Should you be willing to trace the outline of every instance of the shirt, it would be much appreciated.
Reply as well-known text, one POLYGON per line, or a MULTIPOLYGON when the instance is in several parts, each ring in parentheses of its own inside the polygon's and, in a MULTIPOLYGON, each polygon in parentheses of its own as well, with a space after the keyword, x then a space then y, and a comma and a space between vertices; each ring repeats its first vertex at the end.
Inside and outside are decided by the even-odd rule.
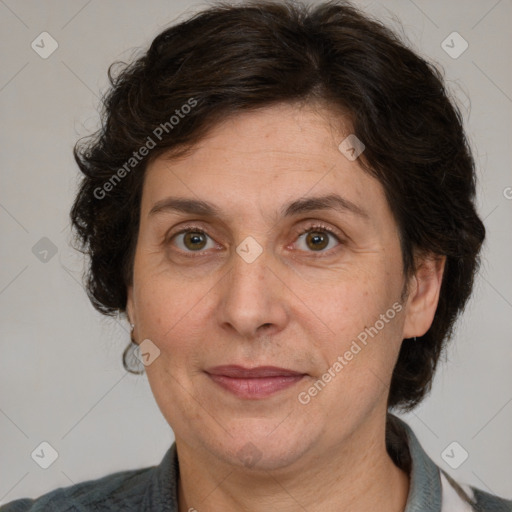
MULTIPOLYGON (((1 512, 94 512, 119 511, 127 512, 138 511, 178 512, 177 490, 178 486, 179 467, 175 442, 173 443, 158 466, 135 470, 119 472, 94 480, 55 490, 36 499, 19 499, 0 507, 1 512)), ((423 449, 409 425, 396 416, 387 413, 386 444, 389 454, 397 465, 408 472, 410 476, 410 486, 405 512, 512 512, 512 501, 493 495, 471 486, 457 483, 443 470, 434 463, 423 449)))

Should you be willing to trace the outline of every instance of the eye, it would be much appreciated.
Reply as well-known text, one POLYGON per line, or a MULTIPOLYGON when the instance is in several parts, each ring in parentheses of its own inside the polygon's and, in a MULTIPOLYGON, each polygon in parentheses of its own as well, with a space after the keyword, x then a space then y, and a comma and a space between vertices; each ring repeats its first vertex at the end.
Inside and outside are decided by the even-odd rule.
POLYGON ((200 252, 212 248, 207 246, 208 239, 210 238, 205 231, 199 228, 192 227, 188 227, 173 235, 170 240, 176 240, 179 249, 185 252, 200 252))
MULTIPOLYGON (((322 225, 311 225, 299 232, 297 236, 302 245, 299 249, 306 252, 323 253, 330 251, 331 239, 337 241, 339 246, 342 242, 341 236, 334 232, 334 230, 322 225)), ((201 228, 194 226, 187 226, 170 237, 168 240, 178 247, 183 253, 197 253, 198 256, 209 249, 217 247, 209 235, 201 228), (210 246, 207 245, 210 240, 210 246)))
POLYGON ((314 225, 308 227, 300 232, 298 235, 299 240, 303 241, 302 247, 298 248, 307 252, 328 252, 328 250, 323 250, 329 247, 330 243, 329 238, 334 239, 341 245, 342 241, 338 235, 332 229, 319 225, 314 225))

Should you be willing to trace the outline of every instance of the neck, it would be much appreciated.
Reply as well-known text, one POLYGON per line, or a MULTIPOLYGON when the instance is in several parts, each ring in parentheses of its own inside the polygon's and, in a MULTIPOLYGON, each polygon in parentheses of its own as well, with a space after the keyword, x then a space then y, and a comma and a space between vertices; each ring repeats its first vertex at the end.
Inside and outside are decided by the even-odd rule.
POLYGON ((261 512, 271 510, 279 510, 284 512, 332 510, 363 512, 378 510, 382 512, 404 512, 409 490, 409 475, 395 465, 386 450, 384 430, 379 430, 379 436, 363 425, 341 444, 302 458, 292 466, 270 471, 235 467, 181 443, 176 442, 179 454, 180 476, 178 483, 179 512, 197 511, 201 512, 234 511, 261 512))

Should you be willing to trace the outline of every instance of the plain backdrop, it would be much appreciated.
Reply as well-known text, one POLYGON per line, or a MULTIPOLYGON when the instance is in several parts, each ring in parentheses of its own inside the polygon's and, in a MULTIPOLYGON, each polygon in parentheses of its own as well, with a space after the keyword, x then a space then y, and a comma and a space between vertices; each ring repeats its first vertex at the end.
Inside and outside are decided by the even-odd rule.
MULTIPOLYGON (((25 496, 34 497, 56 488, 117 471, 158 464, 174 437, 156 405, 145 377, 125 373, 120 358, 129 338, 127 322, 103 317, 92 308, 81 283, 83 257, 70 247, 69 211, 80 175, 71 154, 75 140, 97 129, 99 98, 107 87, 107 67, 115 60, 128 60, 141 52, 162 29, 204 7, 207 3, 186 1, 0 0, 1 63, 0 70, 1 133, 0 227, 1 231, 0 302, 1 313, 0 392, 0 504, 25 496), (59 457, 48 469, 42 469, 30 456, 42 441, 52 445, 59 457), (30 44, 47 31, 59 47, 44 60, 30 44)), ((411 425, 430 457, 458 480, 512 499, 512 271, 512 203, 511 142, 512 82, 510 61, 512 6, 511 0, 449 1, 395 0, 355 2, 401 32, 397 17, 412 48, 444 68, 450 90, 461 107, 478 168, 478 208, 488 230, 482 267, 470 305, 460 320, 445 363, 439 369, 431 394, 414 412, 400 416, 411 425), (470 454, 457 470, 447 465, 441 454, 454 440, 470 454), (466 40, 468 48, 455 59, 442 48, 446 38, 459 51, 466 40)), ((45 52, 52 48, 46 36, 45 52)))

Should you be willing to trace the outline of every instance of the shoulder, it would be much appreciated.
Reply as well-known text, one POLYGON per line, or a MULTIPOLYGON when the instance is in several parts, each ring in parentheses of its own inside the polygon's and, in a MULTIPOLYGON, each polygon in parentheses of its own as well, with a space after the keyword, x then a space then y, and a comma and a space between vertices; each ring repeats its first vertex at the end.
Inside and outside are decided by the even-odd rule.
POLYGON ((440 470, 442 486, 442 511, 459 512, 512 512, 512 501, 486 492, 473 486, 455 481, 444 470, 440 470))
POLYGON ((425 510, 435 510, 443 512, 512 512, 512 500, 505 499, 464 483, 457 482, 444 470, 433 461, 423 448, 411 427, 398 416, 388 413, 386 431, 386 444, 388 451, 398 467, 409 473, 411 481, 406 511, 425 510))
POLYGON ((146 488, 152 477, 155 467, 144 468, 144 469, 120 472, 105 476, 99 479, 86 481, 66 488, 60 488, 34 499, 21 499, 8 503, 0 508, 0 512, 40 512, 44 511, 65 512, 105 511, 116 510, 130 511, 138 510, 144 496, 146 488))
POLYGON ((478 512, 512 512, 512 500, 505 499, 476 488, 472 487, 474 498, 474 510, 478 512))

